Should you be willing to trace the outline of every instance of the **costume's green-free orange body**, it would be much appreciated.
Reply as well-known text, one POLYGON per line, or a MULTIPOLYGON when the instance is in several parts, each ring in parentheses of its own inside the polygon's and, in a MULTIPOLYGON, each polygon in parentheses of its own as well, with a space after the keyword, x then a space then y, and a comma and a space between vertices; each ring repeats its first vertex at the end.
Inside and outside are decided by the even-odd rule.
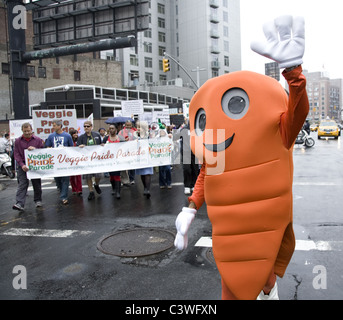
POLYGON ((276 274, 282 278, 295 248, 295 241, 292 224, 293 144, 308 114, 308 100, 306 92, 306 79, 301 73, 303 69, 299 67, 284 74, 289 84, 289 96, 278 82, 270 77, 247 71, 236 72, 209 80, 200 88, 191 101, 190 110, 191 148, 193 152, 203 163, 194 191, 189 200, 194 202, 198 208, 206 201, 209 218, 212 224, 213 253, 223 282, 238 299, 255 299, 263 288, 273 268, 276 274), (221 106, 223 95, 232 88, 239 88, 244 90, 249 98, 249 110, 239 121, 226 116, 221 106), (206 113, 206 130, 213 129, 213 139, 206 142, 206 134, 198 135, 194 129, 196 116, 199 109, 204 109, 206 113), (225 140, 233 136, 232 144, 224 151, 210 152, 204 145, 221 143, 218 129, 225 129, 225 140), (221 160, 225 166, 217 165, 221 160), (212 162, 217 158, 217 163, 212 162))

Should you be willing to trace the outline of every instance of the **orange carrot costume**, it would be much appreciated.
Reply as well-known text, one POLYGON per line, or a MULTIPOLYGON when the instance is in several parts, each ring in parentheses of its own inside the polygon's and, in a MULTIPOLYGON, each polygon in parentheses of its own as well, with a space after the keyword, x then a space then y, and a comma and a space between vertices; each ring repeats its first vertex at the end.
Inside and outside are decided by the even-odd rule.
MULTIPOLYGON (((212 226, 213 253, 220 273, 224 282, 238 299, 255 299, 264 286, 274 266, 276 275, 282 277, 294 251, 295 243, 292 225, 292 180, 293 176, 292 145, 308 114, 308 102, 305 77, 301 73, 302 69, 300 66, 290 72, 283 73, 290 86, 289 98, 278 82, 268 77, 250 72, 238 72, 210 80, 199 90, 192 100, 190 106, 191 140, 192 151, 198 156, 203 158, 204 162, 193 193, 189 200, 194 202, 199 209, 206 200, 208 213, 212 226), (226 138, 233 136, 233 141, 225 151, 225 169, 223 173, 207 175, 206 154, 205 145, 201 151, 196 145, 203 145, 203 137, 195 134, 194 120, 200 108, 206 112, 206 129, 225 129, 226 138), (223 95, 232 88, 244 89, 249 99, 249 110, 242 119, 232 120, 225 116, 222 109, 217 107, 221 105, 223 95)), ((217 141, 215 132, 213 141, 217 141)))
POLYGON ((289 98, 279 82, 269 77, 246 71, 236 72, 207 81, 194 96, 190 104, 191 147, 193 152, 203 163, 193 194, 189 197, 190 207, 182 209, 175 222, 177 232, 174 244, 179 250, 186 249, 188 242, 187 232, 197 212, 192 203, 199 209, 205 200, 207 204, 208 215, 212 223, 212 233, 213 253, 222 278, 223 298, 252 299, 277 299, 277 288, 276 284, 268 296, 261 291, 268 282, 267 290, 274 280, 274 275, 283 276, 294 251, 295 241, 292 224, 292 196, 293 164, 292 153, 294 141, 304 122, 309 110, 305 78, 302 74, 301 64, 305 48, 305 38, 304 19, 300 17, 282 16, 273 21, 265 24, 263 28, 267 41, 253 42, 251 46, 252 50, 278 62, 280 68, 285 68, 283 74, 288 82, 290 91, 289 98))

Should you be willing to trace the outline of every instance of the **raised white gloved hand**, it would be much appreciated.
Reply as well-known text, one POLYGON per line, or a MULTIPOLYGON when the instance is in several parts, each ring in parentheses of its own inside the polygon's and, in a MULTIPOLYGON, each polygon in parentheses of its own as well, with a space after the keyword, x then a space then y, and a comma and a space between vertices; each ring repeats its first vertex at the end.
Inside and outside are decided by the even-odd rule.
POLYGON ((190 226, 197 212, 197 209, 187 208, 185 206, 179 214, 175 222, 175 225, 177 230, 177 234, 175 239, 174 244, 177 249, 182 250, 186 249, 188 244, 188 236, 187 234, 190 226))
POLYGON ((251 43, 251 49, 257 53, 273 60, 279 63, 280 68, 288 68, 303 64, 303 60, 302 60, 305 50, 305 22, 303 17, 295 17, 293 20, 293 16, 282 16, 269 23, 264 24, 263 30, 266 37, 266 41, 257 42, 255 41, 251 43))

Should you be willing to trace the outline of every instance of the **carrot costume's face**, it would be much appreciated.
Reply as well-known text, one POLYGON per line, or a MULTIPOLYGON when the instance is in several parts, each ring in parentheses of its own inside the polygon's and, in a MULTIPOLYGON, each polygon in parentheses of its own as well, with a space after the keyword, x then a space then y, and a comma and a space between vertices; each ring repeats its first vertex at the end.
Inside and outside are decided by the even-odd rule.
POLYGON ((279 130, 280 116, 287 108, 288 97, 281 85, 275 79, 252 72, 243 71, 233 73, 209 80, 202 86, 192 99, 190 106, 191 147, 193 152, 199 159, 203 159, 207 164, 207 168, 211 168, 211 174, 216 174, 237 169, 249 167, 274 160, 273 144, 282 142, 279 130), (279 139, 275 139, 275 135, 280 135, 279 139))

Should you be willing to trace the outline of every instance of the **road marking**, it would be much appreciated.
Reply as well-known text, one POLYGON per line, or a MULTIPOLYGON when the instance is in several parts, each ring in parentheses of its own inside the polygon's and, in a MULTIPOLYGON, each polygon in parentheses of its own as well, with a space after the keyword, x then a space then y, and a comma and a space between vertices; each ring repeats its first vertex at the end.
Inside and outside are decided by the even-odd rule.
POLYGON ((339 186, 341 185, 333 182, 294 182, 293 185, 296 186, 339 186))
POLYGON ((36 229, 28 229, 16 228, 12 228, 0 233, 0 235, 11 236, 20 236, 39 237, 60 238, 73 238, 79 236, 85 236, 93 233, 95 232, 90 231, 68 230, 58 230, 36 229))
MULTIPOLYGON (((309 251, 313 250, 322 251, 342 251, 343 243, 343 241, 319 241, 315 242, 311 240, 296 240, 296 245, 295 250, 298 251, 309 251)), ((195 245, 195 247, 204 247, 211 248, 212 246, 212 238, 210 237, 203 237, 199 239, 195 245)))

